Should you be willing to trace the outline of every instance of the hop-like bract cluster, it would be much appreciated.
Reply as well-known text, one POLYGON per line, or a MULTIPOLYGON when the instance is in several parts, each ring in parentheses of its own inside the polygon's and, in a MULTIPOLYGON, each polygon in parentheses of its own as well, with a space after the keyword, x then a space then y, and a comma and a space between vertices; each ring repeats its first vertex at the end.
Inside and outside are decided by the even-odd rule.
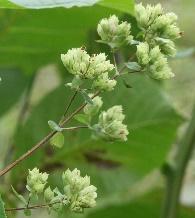
POLYGON ((162 79, 169 79, 173 77, 174 77, 174 75, 171 70, 168 64, 167 58, 161 53, 159 46, 157 46, 152 49, 151 48, 150 55, 150 65, 149 65, 147 70, 149 74, 152 78, 161 80, 162 79))
POLYGON ((119 25, 119 20, 117 16, 113 15, 108 18, 106 18, 102 19, 98 25, 97 30, 98 33, 101 38, 102 42, 107 44, 112 48, 119 48, 121 45, 130 43, 133 37, 130 34, 131 25, 130 24, 126 22, 121 22, 119 25))
POLYGON ((115 79, 110 79, 108 75, 108 73, 105 73, 101 75, 95 80, 94 81, 92 85, 93 88, 99 90, 108 91, 112 91, 116 85, 116 83, 117 83, 115 79))
POLYGON ((173 77, 174 75, 168 65, 168 63, 167 59, 164 54, 163 55, 158 45, 154 47, 155 48, 149 49, 149 45, 145 42, 146 43, 141 43, 138 45, 137 46, 137 51, 136 53, 139 64, 145 67, 145 71, 148 75, 154 79, 162 80, 163 79, 169 79, 173 77))
POLYGON ((90 177, 88 176, 83 177, 80 175, 80 171, 77 169, 73 169, 75 170, 71 171, 68 169, 63 173, 62 178, 64 186, 64 193, 66 194, 67 198, 70 203, 70 209, 75 212, 82 212, 84 208, 90 208, 95 206, 96 204, 97 193, 96 192, 96 187, 92 185, 90 185, 90 177))
POLYGON ((30 193, 34 194, 38 194, 42 193, 44 189, 47 182, 48 176, 48 174, 47 173, 43 173, 39 172, 39 169, 35 168, 33 170, 29 170, 29 174, 27 178, 27 183, 26 187, 30 193))
POLYGON ((155 19, 163 13, 163 10, 160 4, 158 4, 154 6, 148 5, 145 7, 140 3, 135 6, 135 13, 138 24, 141 28, 145 28, 145 29, 149 27, 155 20, 155 19))
MULTIPOLYGON (((102 106, 103 102, 101 97, 97 96, 92 99, 93 103, 94 104, 90 104, 88 103, 84 108, 84 110, 83 108, 85 114, 90 116, 91 117, 97 114, 102 106)), ((88 95, 91 97, 94 95, 90 94, 88 95)))
POLYGON ((114 69, 114 65, 111 64, 109 60, 106 60, 106 55, 103 53, 98 54, 90 57, 84 49, 80 48, 75 48, 68 50, 67 54, 61 54, 61 59, 64 65, 70 73, 71 73, 80 77, 81 78, 93 79, 103 74, 104 73, 109 72, 114 69))
POLYGON ((143 31, 144 39, 152 45, 154 46, 159 45, 160 48, 162 53, 169 56, 174 56, 176 53, 175 45, 173 41, 181 36, 181 32, 177 25, 177 18, 176 14, 172 13, 164 13, 162 8, 160 4, 158 4, 155 6, 147 5, 145 8, 141 3, 136 5, 135 9, 136 13, 136 17, 138 24, 142 30, 143 31))
POLYGON ((137 46, 137 50, 136 53, 138 60, 139 64, 142 65, 146 65, 148 64, 150 60, 149 53, 149 46, 147 42, 141 42, 143 43, 139 43, 137 46))
POLYGON ((94 127, 96 133, 98 137, 104 138, 104 139, 113 141, 116 140, 125 141, 127 140, 127 136, 129 133, 125 124, 123 124, 123 119, 124 121, 125 116, 123 113, 123 111, 122 106, 114 106, 112 107, 106 111, 101 112, 101 113, 99 116, 99 122, 94 127))

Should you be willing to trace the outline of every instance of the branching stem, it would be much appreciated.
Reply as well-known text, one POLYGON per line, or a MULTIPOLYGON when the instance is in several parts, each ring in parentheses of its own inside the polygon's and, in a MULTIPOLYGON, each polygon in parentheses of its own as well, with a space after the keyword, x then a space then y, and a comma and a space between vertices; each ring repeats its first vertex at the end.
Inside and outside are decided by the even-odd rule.
POLYGON ((29 209, 31 210, 32 209, 46 208, 50 207, 55 204, 60 203, 60 201, 58 201, 53 203, 47 204, 34 205, 26 207, 14 208, 9 208, 5 209, 6 212, 19 211, 29 209))

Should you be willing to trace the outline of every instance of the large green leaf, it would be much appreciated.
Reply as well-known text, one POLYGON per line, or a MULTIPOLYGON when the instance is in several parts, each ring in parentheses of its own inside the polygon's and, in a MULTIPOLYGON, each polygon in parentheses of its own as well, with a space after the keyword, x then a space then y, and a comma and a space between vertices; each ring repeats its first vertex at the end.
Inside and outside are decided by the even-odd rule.
POLYGON ((19 6, 15 5, 15 4, 10 2, 7 0, 0 0, 0 8, 9 8, 14 9, 21 8, 19 6))
POLYGON ((91 31, 95 33, 97 24, 102 17, 109 16, 114 11, 98 6, 94 6, 89 8, 76 8, 66 9, 60 8, 56 9, 36 10, 4 10, 0 11, 1 18, 0 23, 2 34, 0 36, 0 66, 7 67, 19 67, 28 72, 35 72, 38 67, 51 63, 56 63, 60 61, 60 54, 65 52, 72 47, 80 47, 87 44, 88 39, 88 35, 91 31))
POLYGON ((0 109, 0 116, 4 113, 8 111, 10 107, 14 105, 19 99, 19 98, 22 94, 25 88, 28 81, 28 79, 24 74, 17 70, 11 70, 1 69, 0 72, 0 76, 2 79, 0 86, 0 100, 1 104, 0 109))
MULTIPOLYGON (((133 0, 126 0, 118 2, 107 0, 105 0, 91 7, 86 7, 60 8, 40 10, 1 10, 0 13, 1 18, 0 23, 2 34, 0 36, 0 51, 1 55, 0 60, 0 66, 8 67, 12 66, 21 68, 27 72, 32 72, 36 71, 38 67, 51 63, 56 63, 60 61, 60 54, 65 52, 72 47, 80 47, 87 44, 89 40, 89 33, 95 33, 97 25, 100 19, 114 13, 118 13, 117 11, 123 11, 133 14, 133 0)), ((0 6, 5 6, 1 0, 0 6)), ((4 0, 7 6, 8 2, 4 0)), ((76 5, 76 1, 72 1, 76 5)), ((90 3, 92 1, 85 1, 90 3)))
MULTIPOLYGON (((162 193, 158 191, 157 192, 153 192, 135 200, 129 203, 121 204, 122 205, 112 206, 106 207, 106 208, 95 212, 87 216, 87 218, 100 218, 98 217, 105 218, 116 218, 120 217, 127 218, 131 217, 140 218, 160 218, 160 214, 162 209, 162 193)), ((194 216, 194 210, 189 209, 185 208, 182 208, 179 218, 193 218, 194 216)))
POLYGON ((7 217, 5 213, 4 204, 4 203, 1 198, 1 194, 0 197, 0 218, 6 218, 7 217))
MULTIPOLYGON (((126 166, 137 176, 143 176, 155 167, 160 167, 165 158, 167 153, 175 139, 177 128, 180 123, 181 119, 172 107, 171 103, 165 94, 157 84, 147 78, 137 76, 133 76, 125 79, 134 88, 130 89, 125 88, 122 81, 112 93, 108 93, 105 97, 104 104, 105 109, 114 105, 119 104, 123 105, 126 116, 126 120, 130 133, 127 142, 123 143, 119 142, 111 143, 100 141, 92 141, 88 139, 88 135, 86 136, 87 140, 81 148, 80 153, 82 152, 85 156, 90 154, 90 152, 97 151, 104 151, 97 154, 95 158, 99 158, 104 160, 112 160, 126 166)), ((82 134, 77 136, 79 145, 84 136, 82 131, 82 134)), ((63 158, 67 151, 59 153, 59 159, 63 158)), ((74 155, 75 150, 71 155, 74 155)))
MULTIPOLYGON (((139 179, 156 167, 160 167, 165 158, 168 151, 175 138, 177 128, 180 123, 181 119, 172 107, 171 104, 159 86, 152 81, 146 78, 137 76, 132 76, 128 79, 133 88, 129 89, 125 88, 122 81, 114 92, 106 94, 104 101, 104 107, 107 108, 117 104, 122 104, 124 107, 124 112, 127 116, 126 121, 128 125, 130 132, 128 141, 124 143, 119 142, 111 143, 100 141, 92 141, 89 137, 90 131, 86 130, 75 131, 65 135, 65 147, 59 151, 55 151, 53 158, 49 157, 44 158, 45 162, 54 163, 58 162, 71 165, 73 163, 79 165, 84 162, 97 166, 103 163, 111 162, 111 168, 113 160, 114 165, 128 168, 133 176, 139 179), (94 163, 93 159, 100 160, 94 163)), ((64 99, 68 100, 70 93, 66 88, 60 88, 47 96, 32 112, 32 115, 24 127, 19 130, 16 139, 17 151, 17 157, 23 153, 35 143, 48 133, 49 129, 47 122, 49 119, 58 120, 63 111, 64 105, 64 99)), ((21 167, 25 168, 32 167, 36 164, 40 163, 44 164, 42 160, 43 148, 27 160, 21 167)), ((78 105, 78 100, 75 105, 78 105)), ((105 163, 105 168, 107 167, 105 163)))

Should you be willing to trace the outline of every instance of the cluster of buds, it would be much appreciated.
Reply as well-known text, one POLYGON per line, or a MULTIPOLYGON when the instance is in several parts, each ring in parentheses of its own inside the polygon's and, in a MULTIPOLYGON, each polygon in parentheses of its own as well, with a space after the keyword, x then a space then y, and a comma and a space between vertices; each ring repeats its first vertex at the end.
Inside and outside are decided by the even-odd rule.
POLYGON ((123 123, 125 116, 123 113, 123 111, 122 106, 114 106, 112 107, 106 111, 102 111, 99 116, 99 120, 98 123, 93 126, 93 128, 95 132, 95 136, 98 137, 102 138, 106 140, 113 141, 117 140, 121 141, 125 141, 127 140, 127 136, 129 133, 126 125, 124 124, 123 123))
MULTIPOLYGON (((92 117, 98 113, 103 104, 102 98, 98 96, 94 97, 92 100, 93 104, 89 104, 89 103, 85 106, 83 110, 85 114, 89 116, 90 117, 92 117)), ((88 95, 91 97, 94 95, 90 94, 88 95)))
POLYGON ((29 174, 27 178, 27 183, 26 187, 28 191, 32 194, 33 194, 37 195, 42 193, 44 189, 46 184, 47 184, 48 175, 47 173, 43 173, 39 172, 39 169, 35 168, 33 170, 29 170, 29 174))
POLYGON ((119 20, 117 16, 113 15, 108 18, 108 19, 106 18, 102 19, 99 23, 97 29, 97 31, 99 35, 101 38, 100 42, 107 44, 113 49, 116 49, 120 47, 124 44, 130 44, 133 38, 130 34, 131 25, 130 24, 126 22, 121 22, 119 25, 119 20))
POLYGON ((59 212, 66 206, 70 208, 70 210, 78 213, 83 211, 86 208, 90 208, 95 206, 96 204, 97 193, 96 192, 97 188, 90 184, 90 176, 81 177, 79 169, 74 169, 73 171, 67 170, 62 174, 63 191, 61 192, 56 188, 52 190, 50 186, 45 187, 47 182, 48 177, 48 173, 40 173, 38 168, 34 168, 33 170, 29 170, 29 174, 27 178, 27 186, 26 186, 30 193, 30 196, 39 194, 43 193, 45 202, 48 206, 49 211, 52 210, 59 212))
POLYGON ((77 87, 81 84, 84 79, 89 79, 94 80, 92 87, 97 89, 100 90, 112 90, 115 85, 116 85, 116 81, 109 78, 108 73, 112 71, 114 69, 114 65, 110 63, 110 61, 105 59, 107 58, 105 54, 104 53, 96 54, 90 56, 84 49, 80 48, 75 48, 68 50, 67 54, 61 54, 61 59, 63 63, 66 68, 70 73, 75 75, 75 77, 70 85, 73 88, 77 87))
POLYGON ((162 53, 159 47, 160 46, 155 46, 154 48, 150 49, 148 43, 146 42, 142 42, 144 43, 139 43, 139 45, 137 45, 137 49, 136 53, 138 61, 138 62, 145 70, 145 71, 151 78, 160 80, 165 79, 169 79, 173 77, 174 77, 174 75, 171 70, 168 64, 167 58, 162 53))
POLYGON ((181 32, 177 25, 177 15, 173 13, 164 13, 162 8, 160 4, 158 4, 155 6, 147 5, 145 8, 141 3, 136 5, 135 9, 137 22, 139 26, 143 32, 143 37, 150 45, 154 47, 154 46, 159 45, 160 48, 162 53, 169 56, 174 56, 176 53, 175 45, 173 41, 181 36, 181 32))
POLYGON ((86 175, 87 176, 83 177, 80 175, 80 171, 77 169, 72 170, 74 171, 70 171, 69 169, 63 173, 62 177, 64 188, 64 192, 67 197, 68 200, 70 205, 70 209, 75 212, 83 212, 84 208, 90 208, 95 206, 96 204, 97 193, 96 192, 97 188, 94 186, 90 184, 90 177, 86 175))

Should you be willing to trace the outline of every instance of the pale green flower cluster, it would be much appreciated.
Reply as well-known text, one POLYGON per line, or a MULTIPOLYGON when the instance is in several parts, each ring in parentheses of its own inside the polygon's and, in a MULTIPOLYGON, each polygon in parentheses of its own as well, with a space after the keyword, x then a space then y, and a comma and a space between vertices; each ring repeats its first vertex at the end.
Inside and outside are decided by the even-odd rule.
POLYGON ((44 198, 45 202, 48 206, 49 211, 52 210, 59 212, 66 206, 70 208, 71 211, 78 212, 83 212, 84 209, 94 207, 96 204, 97 193, 96 192, 97 188, 90 184, 90 176, 81 177, 79 169, 74 169, 73 171, 67 170, 62 174, 63 190, 61 193, 58 188, 52 190, 50 186, 45 187, 47 182, 48 177, 48 173, 40 173, 38 168, 34 168, 33 170, 29 170, 29 174, 27 178, 27 186, 26 186, 30 193, 30 195, 37 195, 43 193, 44 198))
MULTIPOLYGON (((85 106, 83 110, 85 114, 90 116, 91 117, 97 114, 102 106, 103 102, 101 97, 97 96, 92 99, 93 103, 94 104, 89 104, 89 103, 85 106)), ((91 97, 94 95, 90 94, 89 93, 89 97, 91 97)))
POLYGON ((26 187, 31 194, 36 194, 34 195, 40 194, 42 193, 44 189, 46 184, 47 184, 48 175, 47 173, 43 173, 39 172, 39 169, 35 168, 33 170, 29 170, 29 174, 27 178, 27 183, 26 187))
POLYGON ((145 43, 140 43, 137 47, 136 55, 137 55, 138 62, 143 68, 144 66, 145 71, 148 75, 154 79, 159 79, 157 80, 165 79, 169 79, 173 77, 174 77, 174 75, 171 70, 168 64, 167 58, 161 52, 159 46, 155 46, 154 48, 150 49, 149 50, 149 46, 147 42, 143 42, 145 43))
POLYGON ((105 18, 100 21, 98 25, 97 30, 98 33, 101 38, 101 40, 100 42, 107 44, 112 48, 115 49, 120 47, 124 44, 128 44, 132 41, 133 37, 130 34, 131 25, 130 24, 126 22, 121 22, 119 25, 119 20, 117 16, 113 15, 108 18, 105 18))
POLYGON ((160 4, 158 4, 154 6, 148 5, 145 8, 141 3, 136 5, 135 9, 137 22, 140 28, 142 29, 143 33, 143 37, 150 45, 151 46, 155 47, 153 46, 159 45, 160 48, 162 53, 169 56, 174 56, 176 53, 175 45, 173 41, 181 36, 181 32, 177 25, 177 15, 173 13, 164 13, 162 8, 160 4))
POLYGON ((70 204, 70 209, 75 212, 83 212, 84 208, 90 208, 95 206, 96 204, 97 193, 96 192, 97 188, 94 186, 90 184, 90 177, 86 175, 85 177, 82 177, 79 170, 75 169, 71 172, 68 168, 63 174, 62 177, 64 188, 64 193, 65 193, 70 204))
POLYGON ((117 83, 115 79, 109 79, 108 73, 103 73, 105 74, 100 75, 93 83, 92 87, 95 89, 106 91, 112 91, 116 85, 116 83, 117 83))
POLYGON ((116 85, 116 81, 109 78, 108 73, 112 71, 114 69, 114 65, 110 63, 110 61, 105 59, 107 58, 105 54, 104 53, 96 54, 95 54, 90 57, 84 49, 80 48, 75 48, 68 50, 67 54, 61 54, 61 59, 64 65, 70 73, 75 75, 73 81, 74 82, 67 84, 73 88, 78 87, 82 84, 82 80, 85 79, 90 79, 94 80, 92 87, 97 89, 100 90, 112 90, 115 85, 116 85))
POLYGON ((125 141, 127 140, 127 136, 129 133, 127 129, 127 126, 124 124, 123 123, 125 116, 123 113, 123 111, 122 106, 114 106, 109 109, 100 113, 99 118, 98 124, 94 125, 94 127, 93 127, 95 131, 96 137, 99 137, 108 140, 113 141, 117 140, 121 141, 125 141))

